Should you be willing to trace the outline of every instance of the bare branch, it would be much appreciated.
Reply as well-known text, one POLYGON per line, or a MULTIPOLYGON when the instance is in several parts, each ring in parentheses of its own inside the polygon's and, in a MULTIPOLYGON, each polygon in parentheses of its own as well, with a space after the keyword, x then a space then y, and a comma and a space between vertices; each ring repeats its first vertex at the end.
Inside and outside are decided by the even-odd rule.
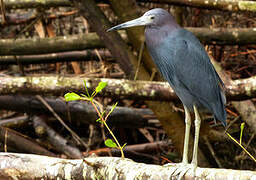
MULTIPOLYGON (((150 165, 142 163, 137 163, 129 159, 123 159, 115 157, 96 157, 86 158, 85 160, 91 164, 87 164, 82 160, 71 160, 35 155, 26 154, 8 153, 0 153, 0 179, 6 179, 10 177, 18 179, 56 179, 56 177, 63 179, 68 177, 71 179, 125 179, 128 177, 131 179, 171 179, 172 173, 175 169, 174 164, 168 166, 150 165)), ((236 170, 228 169, 200 168, 196 168, 196 177, 207 180, 224 179, 240 179, 249 180, 256 175, 255 171, 236 170)), ((185 178, 191 178, 191 171, 187 171, 185 178)))
MULTIPOLYGON (((104 48, 105 46, 99 38, 96 33, 88 33, 88 34, 65 36, 50 38, 45 38, 23 39, 19 39, 15 40, 9 39, 4 39, 0 40, 0 55, 22 55, 52 53, 68 51, 73 51, 89 49, 100 48, 104 48)), ((207 44, 230 45, 238 44, 241 45, 252 44, 256 44, 256 33, 255 28, 230 28, 226 29, 222 28, 186 28, 195 34, 203 43, 207 44)), ((120 35, 127 41, 127 37, 125 31, 120 31, 120 35)))
MULTIPOLYGON (((138 81, 134 81, 122 79, 93 78, 67 76, 59 76, 53 75, 45 76, 41 75, 39 76, 13 77, 0 77, 0 94, 2 95, 19 94, 17 93, 28 94, 33 94, 58 95, 72 91, 84 92, 84 82, 86 80, 89 91, 93 91, 97 86, 100 81, 108 82, 108 86, 107 86, 100 95, 109 96, 120 98, 136 99, 147 100, 158 100, 170 101, 177 100, 177 97, 167 82, 138 81)), ((232 81, 226 86, 227 90, 227 95, 228 99, 233 100, 243 100, 250 99, 256 97, 256 77, 251 77, 246 79, 232 81)))
MULTIPOLYGON (((95 110, 89 102, 84 102, 76 101, 66 102, 60 98, 45 98, 45 100, 63 120, 67 123, 72 121, 73 125, 78 124, 76 125, 85 124, 92 124, 99 125, 97 121, 98 117, 95 110), (70 120, 68 113, 70 113, 70 120)), ((156 119, 152 112, 148 109, 141 109, 122 107, 117 107, 110 115, 107 123, 111 126, 131 128, 138 128, 148 126, 155 127, 155 123, 149 120, 156 119)), ((43 106, 41 102, 35 97, 21 96, 0 96, 0 108, 2 109, 11 110, 19 112, 25 112, 35 114, 51 114, 48 109, 43 106)), ((106 109, 107 112, 111 110, 111 106, 107 106, 106 109)))
MULTIPOLYGON (((185 6, 195 7, 205 9, 211 9, 227 11, 244 11, 255 12, 256 10, 256 2, 254 1, 246 1, 240 0, 236 1, 224 0, 217 0, 219 1, 213 0, 146 0, 138 0, 138 2, 148 2, 168 4, 172 5, 185 6)), ((40 7, 45 8, 53 7, 66 6, 72 6, 72 3, 68 0, 43 0, 45 1, 37 0, 16 0, 14 1, 8 0, 3 1, 5 2, 6 9, 13 9, 32 8, 36 8, 40 7)))
MULTIPOLYGON (((24 65, 26 64, 30 64, 49 63, 64 62, 64 61, 68 62, 73 61, 83 61, 98 60, 98 56, 96 54, 94 50, 87 50, 83 51, 76 51, 64 52, 47 54, 33 55, 13 56, 0 56, 0 65, 6 65, 15 64, 19 63, 24 65)), ((99 53, 103 60, 111 57, 111 55, 109 51, 105 50, 98 50, 99 53)))
POLYGON ((66 6, 70 6, 71 4, 72 3, 68 0, 34 0, 6 0, 4 1, 5 5, 5 8, 8 9, 15 9, 32 8, 36 8, 41 7, 46 8, 53 7, 66 6))
POLYGON ((162 3, 167 4, 183 6, 198 7, 196 8, 211 9, 227 11, 245 11, 256 12, 256 2, 254 1, 234 0, 236 1, 230 0, 205 0, 151 0, 147 1, 143 0, 139 0, 139 1, 148 2, 162 3))

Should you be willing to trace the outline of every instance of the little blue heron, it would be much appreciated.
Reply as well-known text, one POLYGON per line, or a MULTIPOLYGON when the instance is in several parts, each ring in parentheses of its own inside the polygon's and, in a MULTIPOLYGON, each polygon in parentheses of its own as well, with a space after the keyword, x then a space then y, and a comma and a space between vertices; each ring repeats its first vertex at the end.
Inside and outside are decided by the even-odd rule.
POLYGON ((145 33, 146 45, 153 60, 163 76, 168 82, 182 102, 184 107, 185 115, 185 125, 186 123, 183 156, 182 163, 177 168, 180 175, 184 175, 188 169, 192 169, 194 177, 197 164, 197 154, 199 135, 201 120, 199 112, 206 109, 214 115, 214 119, 220 121, 226 127, 226 115, 225 106, 226 100, 224 92, 224 84, 220 78, 211 62, 207 53, 197 38, 190 32, 179 26, 175 21, 173 16, 165 10, 160 8, 156 8, 148 11, 142 16, 134 20, 129 21, 111 28, 108 31, 116 30, 136 26, 145 26, 145 33), (195 113, 195 134, 193 152, 191 164, 188 163, 188 156, 187 158, 191 122, 190 111, 195 113))

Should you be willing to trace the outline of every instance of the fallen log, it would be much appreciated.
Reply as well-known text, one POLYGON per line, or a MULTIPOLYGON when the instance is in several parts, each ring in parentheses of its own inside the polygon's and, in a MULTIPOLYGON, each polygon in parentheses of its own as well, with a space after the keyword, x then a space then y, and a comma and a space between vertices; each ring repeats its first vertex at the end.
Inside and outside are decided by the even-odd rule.
MULTIPOLYGON (((107 87, 98 95, 104 96, 113 97, 121 99, 123 98, 132 99, 164 101, 174 101, 178 100, 178 99, 173 90, 172 90, 167 82, 137 81, 122 79, 94 78, 89 78, 74 76, 61 76, 51 75, 47 76, 43 75, 37 76, 15 77, 0 77, 0 95, 21 94, 31 94, 58 95, 63 95, 68 92, 76 92, 85 93, 84 82, 85 80, 89 91, 92 92, 97 86, 99 82, 103 81, 108 83, 107 87)), ((241 79, 231 81, 226 87, 227 90, 226 93, 228 99, 231 100, 237 101, 249 99, 256 97, 256 76, 245 79, 241 79)))
POLYGON ((66 155, 70 158, 81 158, 83 157, 81 152, 78 148, 73 146, 69 144, 67 140, 59 134, 53 129, 47 125, 44 121, 46 118, 43 116, 33 116, 32 118, 35 131, 39 137, 44 137, 41 139, 47 139, 47 140, 52 146, 55 149, 59 152, 60 152, 66 155))
MULTIPOLYGON (((86 50, 84 51, 76 51, 64 52, 47 54, 33 55, 10 56, 0 56, 0 65, 23 64, 22 65, 32 64, 47 63, 65 62, 76 61, 83 61, 98 60, 99 58, 96 53, 92 50, 86 50)), ((111 57, 111 55, 109 51, 105 50, 98 50, 99 55, 102 59, 106 59, 111 57)))
POLYGON ((49 151, 43 147, 41 146, 32 139, 18 132, 8 128, 2 127, 0 125, 0 141, 3 145, 4 143, 4 151, 9 151, 10 148, 14 148, 16 152, 17 151, 20 152, 24 152, 38 154, 50 156, 55 156, 55 154, 49 151))
MULTIPOLYGON (((49 53, 54 53, 68 51, 75 51, 89 49, 100 48, 104 48, 105 46, 96 33, 87 33, 89 34, 84 34, 64 36, 60 36, 52 38, 44 38, 22 39, 0 39, 0 55, 31 55, 49 53)), ((228 45, 239 45, 256 44, 256 32, 255 28, 186 28, 192 32, 205 44, 228 45)), ((125 31, 119 31, 120 35, 127 41, 127 37, 125 31)))
POLYGON ((217 10, 230 11, 234 12, 239 11, 256 12, 256 3, 255 1, 235 0, 236 1, 230 0, 146 0, 148 1, 143 0, 139 0, 139 1, 148 2, 160 3, 174 5, 183 6, 187 6, 205 9, 212 9, 217 10))
POLYGON ((73 4, 68 0, 43 0, 45 1, 39 0, 14 0, 16 1, 10 0, 5 0, 4 2, 6 10, 7 9, 19 9, 36 8, 40 7, 45 8, 53 7, 66 6, 70 6, 73 4))
MULTIPOLYGON (((141 163, 137 163, 129 159, 123 159, 115 157, 92 157, 76 160, 72 160, 43 156, 28 154, 6 153, 0 153, 0 179, 7 179, 11 177, 17 179, 56 179, 56 177, 63 179, 110 179, 114 180, 123 179, 145 179, 172 179, 172 172, 175 172, 175 164, 171 164, 167 166, 152 165, 141 163)), ((224 169, 204 168, 196 168, 196 178, 207 180, 226 179, 238 179, 249 180, 256 176, 256 171, 224 169)), ((185 175, 185 179, 189 178, 189 179, 193 178, 190 170, 185 175)), ((178 177, 173 177, 175 179, 178 177)))
MULTIPOLYGON (((244 1, 240 0, 236 1, 224 0, 217 0, 219 1, 213 0, 162 0, 138 0, 138 2, 144 2, 168 4, 172 5, 185 6, 195 7, 205 9, 211 9, 227 11, 244 11, 255 12, 256 10, 255 5, 255 1, 244 1)), ((37 8, 39 7, 44 8, 66 6, 72 6, 72 3, 68 0, 43 0, 45 1, 37 0, 17 0, 13 1, 9 0, 4 1, 6 9, 14 9, 33 8, 37 8)))
MULTIPOLYGON (((100 125, 96 121, 98 118, 97 114, 92 106, 89 102, 82 102, 76 101, 66 102, 60 98, 45 98, 45 100, 63 120, 70 123, 79 125, 82 124, 91 124, 100 125), (70 116, 71 119, 69 119, 69 114, 70 116)), ((148 109, 141 109, 121 107, 117 106, 115 110, 111 114, 108 119, 108 123, 110 126, 114 125, 117 127, 133 128, 137 128, 151 126, 155 126, 155 123, 151 121, 148 117, 154 117, 152 111, 148 109)), ((0 109, 12 110, 19 112, 25 112, 29 114, 47 114, 52 115, 49 111, 36 97, 22 96, 0 96, 0 109)), ((109 105, 106 109, 107 113, 111 108, 109 105)))

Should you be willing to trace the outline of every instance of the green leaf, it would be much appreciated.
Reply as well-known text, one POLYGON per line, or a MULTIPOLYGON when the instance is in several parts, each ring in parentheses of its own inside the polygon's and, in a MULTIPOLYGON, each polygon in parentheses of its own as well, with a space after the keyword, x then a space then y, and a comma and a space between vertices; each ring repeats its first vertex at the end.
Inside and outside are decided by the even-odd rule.
POLYGON ((107 86, 107 82, 99 82, 99 83, 95 90, 96 92, 97 93, 101 91, 103 90, 101 89, 103 89, 107 86))
POLYGON ((117 101, 112 107, 109 113, 110 115, 116 107, 118 103, 117 101))
POLYGON ((98 122, 102 123, 102 122, 101 118, 99 118, 95 121, 98 122))
POLYGON ((114 143, 112 139, 108 139, 104 142, 106 146, 112 148, 116 148, 117 146, 115 142, 114 143))
POLYGON ((71 93, 66 93, 64 96, 66 101, 72 101, 79 100, 81 97, 77 94, 73 92, 71 93))
POLYGON ((244 122, 243 122, 240 127, 241 130, 240 135, 240 144, 242 144, 242 137, 245 124, 244 122))
POLYGON ((87 84, 86 86, 86 81, 84 80, 85 89, 87 94, 87 97, 90 97, 90 95, 88 91, 87 84))

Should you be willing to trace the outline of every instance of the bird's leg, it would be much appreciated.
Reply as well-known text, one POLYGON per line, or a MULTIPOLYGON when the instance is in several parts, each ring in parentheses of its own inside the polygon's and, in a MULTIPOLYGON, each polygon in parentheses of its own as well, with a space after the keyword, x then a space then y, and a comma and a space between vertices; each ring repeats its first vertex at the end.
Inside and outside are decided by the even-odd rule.
POLYGON ((182 163, 187 164, 188 164, 188 151, 189 139, 190 133, 191 121, 191 117, 188 109, 184 104, 185 116, 185 126, 186 124, 185 131, 184 146, 183 152, 183 156, 182 163))
POLYGON ((194 172, 193 172, 195 175, 195 171, 197 166, 197 161, 198 149, 199 135, 200 129, 201 119, 197 108, 194 104, 193 109, 194 107, 195 119, 195 135, 194 142, 193 155, 191 164, 194 166, 194 172))
POLYGON ((172 173, 173 176, 178 176, 178 180, 182 179, 188 170, 191 169, 191 165, 189 164, 188 163, 188 152, 189 140, 190 132, 191 122, 191 118, 190 113, 187 107, 184 104, 185 118, 185 125, 186 125, 185 129, 184 146, 183 153, 183 157, 182 162, 176 165, 176 168, 172 173))

